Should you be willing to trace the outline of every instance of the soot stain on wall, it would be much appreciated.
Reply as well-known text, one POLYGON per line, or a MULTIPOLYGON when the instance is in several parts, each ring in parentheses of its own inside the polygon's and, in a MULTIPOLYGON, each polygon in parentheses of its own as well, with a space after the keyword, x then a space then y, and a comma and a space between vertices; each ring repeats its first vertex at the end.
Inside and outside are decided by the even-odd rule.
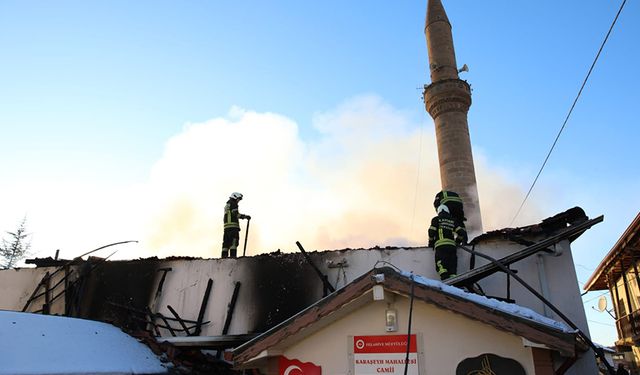
POLYGON ((251 294, 255 296, 254 306, 256 318, 252 332, 264 332, 302 310, 317 301, 322 291, 322 283, 317 275, 301 254, 285 254, 273 253, 253 257, 249 266, 253 281, 248 285, 255 290, 251 294))
POLYGON ((120 327, 134 330, 145 328, 145 322, 133 318, 135 316, 142 317, 142 314, 135 314, 128 310, 114 305, 114 303, 142 311, 148 307, 150 297, 154 291, 156 275, 159 263, 154 261, 131 261, 129 262, 106 262, 92 272, 86 291, 83 306, 83 313, 84 317, 95 320, 110 322, 120 327))

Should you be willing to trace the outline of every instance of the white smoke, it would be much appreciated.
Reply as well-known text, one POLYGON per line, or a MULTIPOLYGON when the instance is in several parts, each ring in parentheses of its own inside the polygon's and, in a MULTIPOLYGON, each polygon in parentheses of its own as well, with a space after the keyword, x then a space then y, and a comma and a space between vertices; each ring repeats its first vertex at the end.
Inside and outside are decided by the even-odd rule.
MULTIPOLYGON (((222 237, 222 210, 230 192, 241 191, 245 197, 240 206, 240 212, 252 215, 247 248, 248 255, 278 250, 289 251, 295 250, 295 241, 300 241, 308 250, 384 246, 420 245, 426 243, 426 228, 433 213, 432 198, 441 187, 432 121, 421 124, 411 123, 409 115, 393 108, 377 96, 362 96, 347 101, 337 108, 314 116, 313 125, 321 136, 312 140, 303 140, 294 121, 281 115, 232 108, 227 117, 186 125, 183 131, 169 140, 162 158, 154 166, 145 198, 149 214, 143 246, 158 256, 180 255, 219 257, 222 237)), ((520 189, 506 177, 508 173, 493 169, 481 158, 476 157, 480 199, 485 230, 507 226, 523 195, 520 189)), ((539 213, 529 209, 520 216, 539 218, 539 213)), ((243 222, 241 246, 245 235, 243 222)))

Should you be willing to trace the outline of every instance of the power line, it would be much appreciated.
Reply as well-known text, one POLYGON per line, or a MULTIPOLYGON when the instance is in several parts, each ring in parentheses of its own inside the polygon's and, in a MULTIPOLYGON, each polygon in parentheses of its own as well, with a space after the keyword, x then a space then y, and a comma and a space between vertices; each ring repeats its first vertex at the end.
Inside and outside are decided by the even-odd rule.
POLYGON ((592 320, 588 320, 588 322, 598 324, 607 326, 612 327, 616 326, 615 325, 602 322, 600 322, 592 320))
POLYGON ((599 298, 604 295, 608 293, 608 291, 606 291, 594 297, 587 300, 585 300, 581 303, 585 304, 599 298))
POLYGON ((535 185, 556 145, 559 138, 564 129, 581 94, 604 47, 623 8, 626 3, 626 0, 623 1, 607 33, 581 86, 560 129, 537 174, 534 180, 521 204, 516 213, 511 221, 510 226, 512 225, 520 213, 531 192, 535 185))

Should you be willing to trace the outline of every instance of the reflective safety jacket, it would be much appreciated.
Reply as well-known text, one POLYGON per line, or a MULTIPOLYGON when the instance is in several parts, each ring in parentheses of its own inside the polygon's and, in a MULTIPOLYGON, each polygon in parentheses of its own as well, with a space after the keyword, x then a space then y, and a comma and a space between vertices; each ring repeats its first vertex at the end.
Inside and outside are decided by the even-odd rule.
POLYGON ((429 247, 437 248, 444 245, 456 246, 456 243, 466 244, 467 240, 467 236, 466 229, 462 220, 457 219, 445 211, 443 211, 432 219, 430 227, 428 231, 429 239, 429 247))
POLYGON ((224 229, 235 228, 240 229, 239 220, 238 201, 234 199, 229 199, 225 206, 224 211, 223 221, 224 225, 224 229))

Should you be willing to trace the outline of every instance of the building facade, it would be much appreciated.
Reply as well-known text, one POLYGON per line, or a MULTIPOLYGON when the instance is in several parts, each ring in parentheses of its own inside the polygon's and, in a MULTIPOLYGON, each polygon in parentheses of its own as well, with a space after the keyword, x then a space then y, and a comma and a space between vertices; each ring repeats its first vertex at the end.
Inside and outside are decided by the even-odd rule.
POLYGON ((640 369, 640 275, 638 271, 640 267, 640 212, 598 266, 583 288, 587 291, 609 291, 615 313, 616 325, 618 336, 616 344, 618 351, 625 353, 625 360, 636 374, 640 369))
POLYGON ((236 349, 234 355, 237 367, 243 369, 259 369, 261 374, 270 375, 288 374, 288 369, 305 365, 325 374, 359 374, 403 373, 405 365, 409 374, 469 374, 554 375, 554 361, 571 362, 577 351, 587 349, 577 341, 577 334, 568 327, 525 308, 464 292, 457 288, 386 267, 367 272, 339 291, 318 302, 269 331, 236 349))

